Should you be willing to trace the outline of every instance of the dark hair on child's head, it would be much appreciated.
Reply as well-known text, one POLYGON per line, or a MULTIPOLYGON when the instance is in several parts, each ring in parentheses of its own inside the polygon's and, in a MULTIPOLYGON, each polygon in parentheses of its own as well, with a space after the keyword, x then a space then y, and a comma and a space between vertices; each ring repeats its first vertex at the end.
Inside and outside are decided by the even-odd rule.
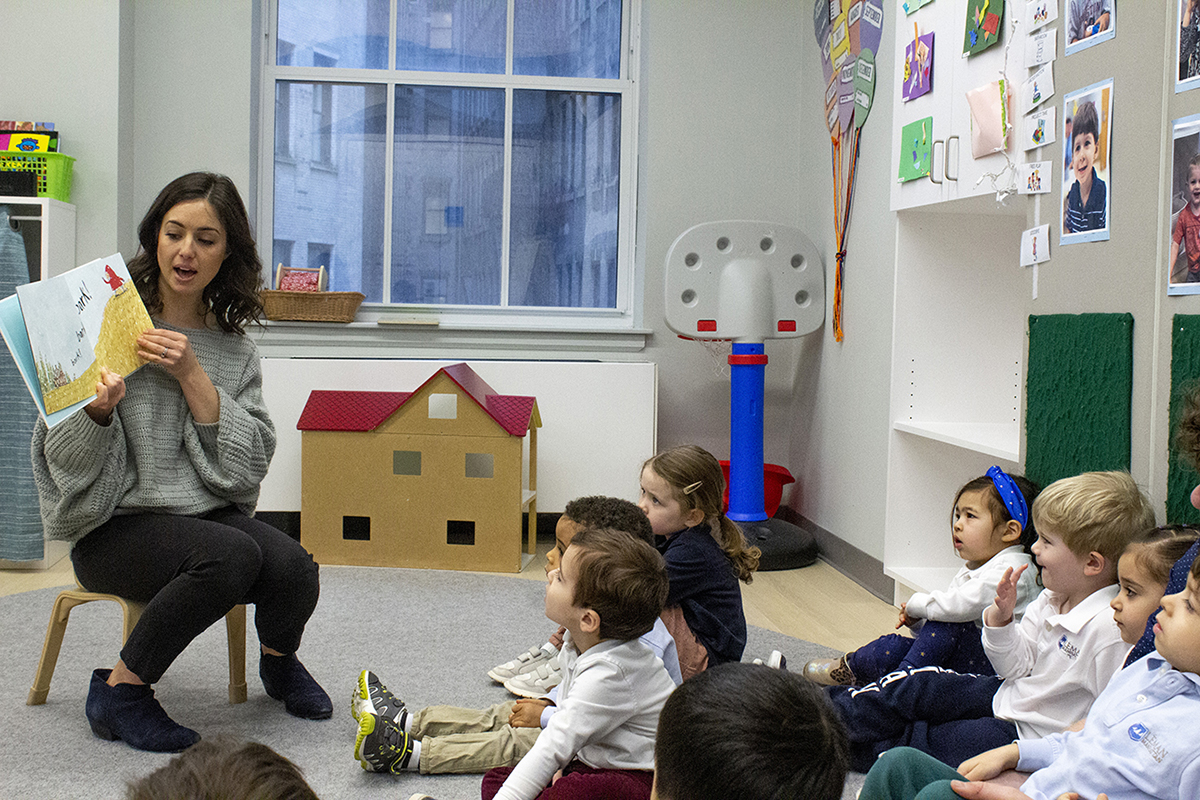
MULTIPOLYGON (((969 481, 960 488, 955 496, 951 512, 951 525, 954 525, 954 509, 965 492, 982 492, 995 528, 1001 526, 1014 518, 1004 501, 992 478, 986 474, 969 481)), ((1037 484, 1022 476, 1011 473, 1006 473, 1013 480, 1025 501, 1027 513, 1027 523, 1022 527, 1019 543, 1028 554, 1032 555, 1032 546, 1037 538, 1036 528, 1031 510, 1034 502, 1041 490, 1037 484)))
POLYGON ((600 617, 599 636, 604 639, 628 640, 637 638, 648 632, 662 612, 668 592, 668 578, 664 560, 653 546, 622 531, 606 528, 586 528, 576 533, 567 551, 577 550, 574 605, 594 610, 600 617))
POLYGON ((227 332, 242 333, 244 323, 257 320, 264 311, 260 295, 262 264, 258 254, 245 206, 232 180, 226 176, 207 172, 196 172, 181 176, 163 188, 138 226, 139 250, 128 265, 130 275, 150 313, 155 314, 162 310, 162 299, 159 292, 160 269, 157 259, 158 241, 164 218, 177 204, 198 200, 206 200, 225 229, 227 253, 217 274, 203 291, 203 300, 209 307, 221 329, 227 332))
POLYGON ((1085 134, 1092 134, 1094 144, 1099 144, 1099 122, 1095 104, 1091 101, 1084 101, 1077 106, 1072 125, 1072 141, 1085 134))
POLYGON ((655 747, 655 779, 657 796, 663 800, 791 800, 840 800, 849 763, 849 743, 843 726, 820 687, 793 673, 760 665, 732 661, 708 668, 685 681, 668 698, 661 713, 655 747))
POLYGON ((761 554, 760 549, 748 544, 741 530, 724 512, 724 498, 725 482, 720 463, 711 453, 695 445, 682 445, 663 451, 643 463, 643 470, 649 468, 671 487, 674 498, 685 512, 695 509, 702 511, 706 522, 729 558, 739 579, 747 583, 752 582, 761 554))
POLYGON ((1179 453, 1187 462, 1192 469, 1200 471, 1200 381, 1188 388, 1183 397, 1175 437, 1176 446, 1179 453))
POLYGON ((1184 525, 1165 525, 1146 530, 1137 535, 1121 555, 1131 555, 1154 583, 1166 586, 1173 566, 1191 547, 1200 537, 1200 530, 1184 525))
POLYGON ((219 735, 211 738, 205 738, 148 775, 127 785, 126 800, 197 800, 209 798, 230 800, 317 800, 317 796, 305 780, 301 771, 294 763, 267 746, 256 742, 244 742, 226 735, 219 735))
POLYGON ((604 496, 587 496, 572 500, 567 503, 563 515, 581 527, 596 528, 609 528, 625 532, 654 545, 653 530, 648 518, 636 504, 624 499, 604 496))
POLYGON ((1127 545, 1138 533, 1155 525, 1154 511, 1149 501, 1126 471, 1086 472, 1053 482, 1039 494, 1031 509, 1031 515, 1044 535, 1051 529, 1076 556, 1097 552, 1108 561, 1115 575, 1117 561, 1127 545))

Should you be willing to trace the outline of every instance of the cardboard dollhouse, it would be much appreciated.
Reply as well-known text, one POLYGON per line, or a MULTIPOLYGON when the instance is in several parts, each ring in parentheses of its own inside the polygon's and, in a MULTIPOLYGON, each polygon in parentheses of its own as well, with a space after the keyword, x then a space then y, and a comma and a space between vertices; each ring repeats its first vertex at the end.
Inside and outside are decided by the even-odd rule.
POLYGON ((528 552, 533 554, 536 543, 536 435, 541 423, 535 397, 498 394, 464 362, 442 368, 413 392, 313 390, 296 426, 302 433, 301 539, 318 563, 512 572, 522 569, 522 512, 528 510, 528 552))

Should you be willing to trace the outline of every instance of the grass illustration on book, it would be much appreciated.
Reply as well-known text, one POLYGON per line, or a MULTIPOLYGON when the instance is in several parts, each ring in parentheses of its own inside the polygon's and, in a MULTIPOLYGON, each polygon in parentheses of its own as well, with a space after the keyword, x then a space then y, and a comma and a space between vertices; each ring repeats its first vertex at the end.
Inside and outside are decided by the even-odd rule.
POLYGON ((0 329, 39 409, 51 427, 92 400, 102 367, 126 376, 145 364, 137 353, 136 341, 140 333, 154 326, 120 254, 87 263, 59 276, 17 287, 16 295, 0 300, 0 329))

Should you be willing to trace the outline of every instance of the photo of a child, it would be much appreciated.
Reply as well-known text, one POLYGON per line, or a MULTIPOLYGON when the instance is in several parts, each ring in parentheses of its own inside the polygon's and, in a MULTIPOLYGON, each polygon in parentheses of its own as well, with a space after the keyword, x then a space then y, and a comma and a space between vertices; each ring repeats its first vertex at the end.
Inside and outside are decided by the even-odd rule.
POLYGON ((1115 35, 1115 10, 1116 0, 1068 0, 1066 25, 1067 31, 1065 53, 1069 55, 1080 50, 1110 39, 1115 35))
POLYGON ((1110 79, 1064 96, 1064 119, 1069 120, 1064 126, 1064 137, 1070 148, 1070 158, 1063 175, 1063 208, 1061 245, 1085 241, 1107 240, 1109 236, 1110 181, 1111 165, 1110 143, 1112 83, 1110 79))
POLYGON ((1178 75, 1176 85, 1176 92, 1195 88, 1200 85, 1200 0, 1179 0, 1179 29, 1177 44, 1178 75))
POLYGON ((1171 215, 1167 270, 1169 294, 1200 294, 1200 114, 1177 120, 1173 124, 1173 149, 1172 178, 1167 207, 1171 215))

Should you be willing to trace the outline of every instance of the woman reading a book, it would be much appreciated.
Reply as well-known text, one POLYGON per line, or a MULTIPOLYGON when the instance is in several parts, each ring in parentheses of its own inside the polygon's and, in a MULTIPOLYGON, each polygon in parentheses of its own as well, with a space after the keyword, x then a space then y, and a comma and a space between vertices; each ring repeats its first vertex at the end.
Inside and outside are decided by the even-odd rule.
POLYGON ((260 674, 267 695, 283 701, 289 714, 316 720, 331 716, 331 700, 294 655, 319 595, 318 568, 307 551, 288 535, 251 517, 277 440, 262 397, 259 355, 242 327, 262 314, 258 293, 261 266, 243 202, 228 177, 193 172, 165 186, 139 226, 140 251, 129 264, 130 274, 157 327, 143 332, 135 342, 144 366, 126 377, 102 368, 94 402, 50 430, 39 420, 33 437, 34 467, 46 537, 71 542, 75 577, 89 590, 115 594, 147 605, 112 669, 94 670, 85 711, 95 735, 146 750, 179 752, 198 741, 198 733, 171 720, 154 697, 152 687, 189 642, 238 604, 252 603, 261 647, 260 674))

